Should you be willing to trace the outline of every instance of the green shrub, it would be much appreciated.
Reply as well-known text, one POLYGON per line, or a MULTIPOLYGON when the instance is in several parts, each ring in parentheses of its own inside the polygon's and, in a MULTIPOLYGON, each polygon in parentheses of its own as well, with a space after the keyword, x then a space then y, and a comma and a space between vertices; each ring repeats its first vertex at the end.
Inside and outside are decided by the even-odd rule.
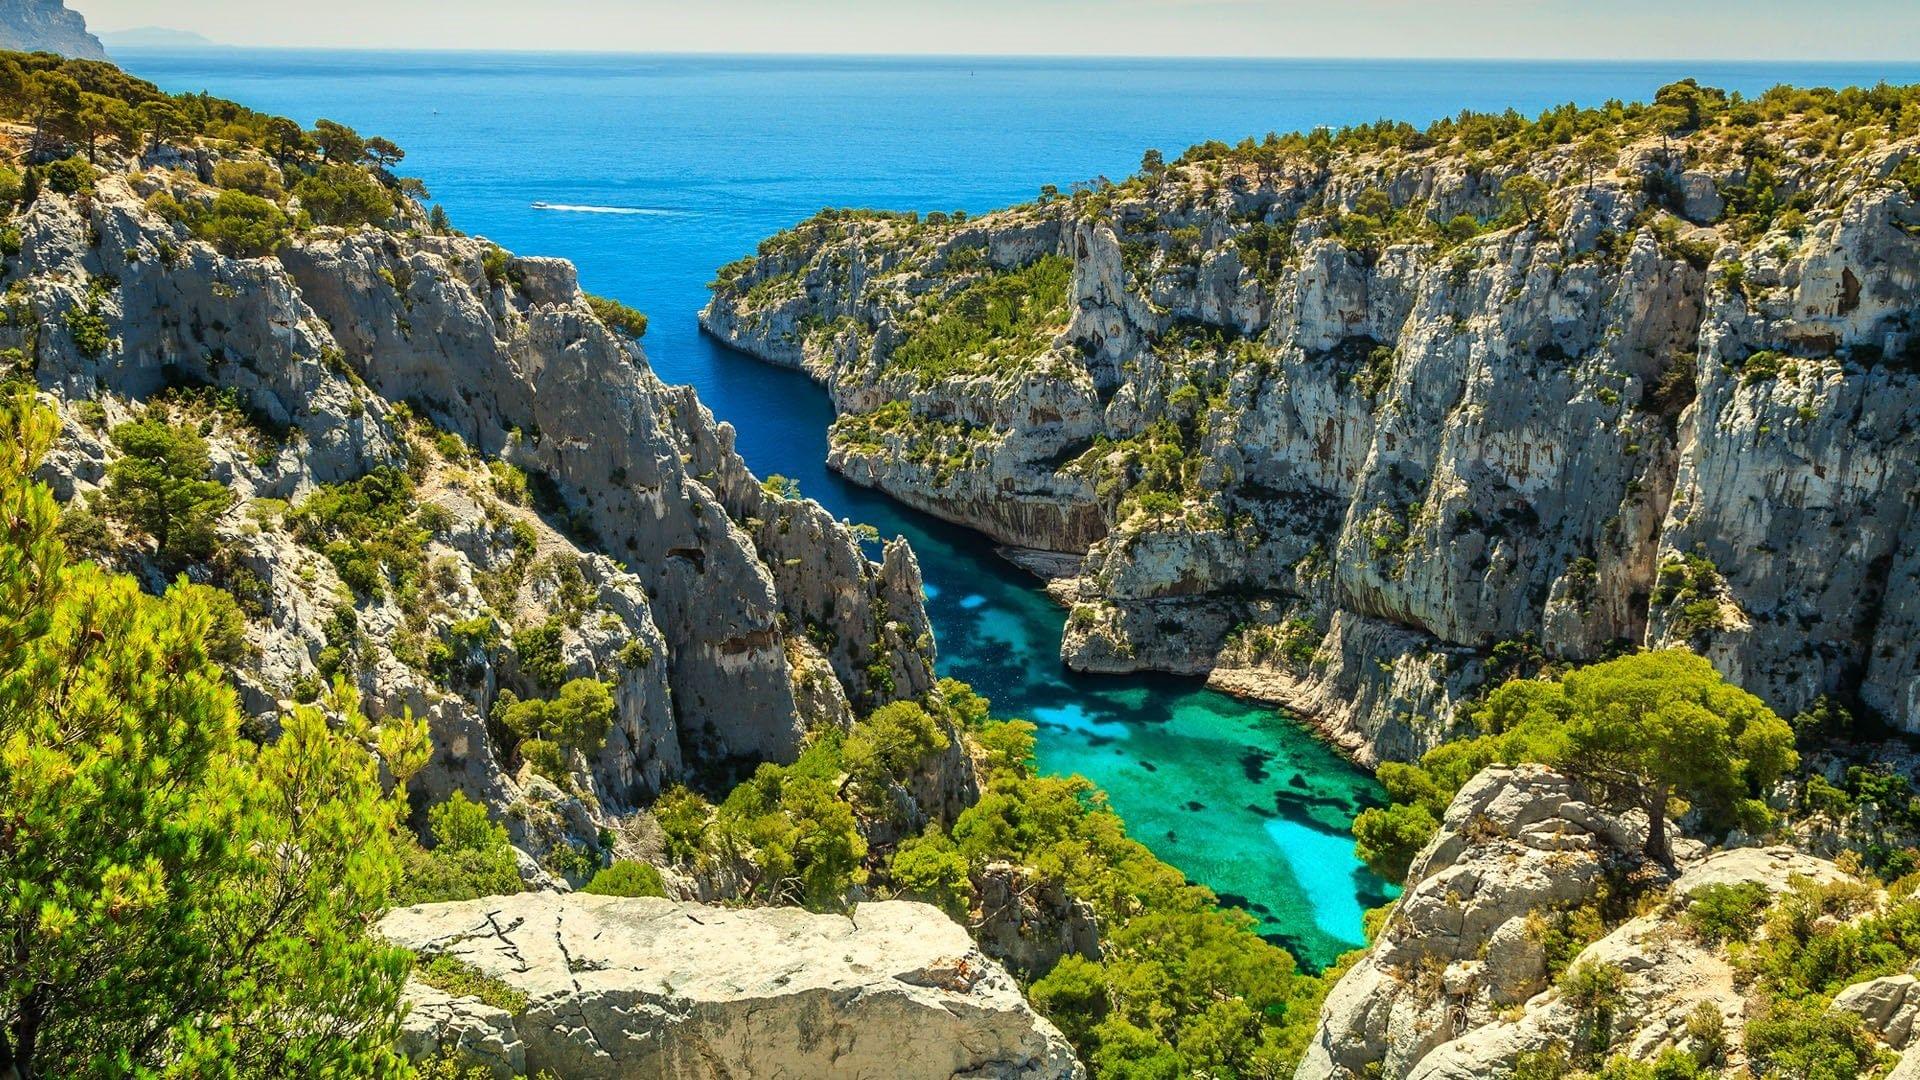
POLYGON ((663 897, 667 895, 664 882, 658 869, 647 863, 630 860, 619 860, 597 872, 581 891, 592 894, 625 897, 663 897))
POLYGON ((904 701, 892 703, 875 710, 864 720, 857 722, 845 738, 840 754, 846 773, 859 786, 863 803, 873 809, 886 804, 884 793, 887 785, 906 778, 926 757, 947 748, 949 740, 935 719, 920 704, 904 701))
POLYGON ((504 827, 492 821, 485 806, 456 791, 449 799, 428 810, 429 834, 435 845, 429 850, 413 845, 407 855, 404 879, 398 899, 403 904, 446 902, 522 892, 518 860, 504 827))
POLYGON ((102 512, 154 540, 156 555, 163 559, 204 557, 213 549, 215 520, 231 506, 234 495, 225 484, 213 479, 209 448, 196 430, 155 416, 117 425, 110 436, 121 455, 108 467, 106 492, 100 504, 102 512))
POLYGON ((1850 1080, 1872 1074, 1886 1058, 1855 1014, 1826 1009, 1820 1000, 1804 1002, 1776 999, 1748 1021, 1745 1031, 1745 1044, 1752 1070, 1757 1075, 1805 1080, 1850 1080))
POLYGON ((145 200, 145 208, 151 214, 163 220, 177 224, 188 221, 188 213, 184 206, 168 191, 156 191, 145 200))
POLYGON ((703 797, 681 785, 675 785, 663 791, 652 807, 651 812, 664 833, 669 856, 684 863, 693 861, 706 847, 706 837, 714 809, 703 797))
POLYGON ((477 998, 485 1004, 518 1015, 529 1004, 527 995, 503 980, 485 974, 470 964, 450 954, 441 954, 415 967, 413 975, 419 982, 456 997, 477 998))
POLYGON ((1352 823, 1352 831, 1356 839, 1356 854, 1374 873, 1391 882, 1405 881, 1412 860, 1438 830, 1439 822, 1425 806, 1397 803, 1384 808, 1369 808, 1361 812, 1352 823))
POLYGON ((587 301, 595 316, 613 330, 635 340, 643 338, 648 328, 648 317, 640 311, 613 299, 589 295, 587 301))
POLYGON ((220 192, 209 207, 191 215, 191 225, 196 236, 213 244, 224 254, 238 258, 253 258, 271 255, 287 240, 291 232, 291 223, 278 205, 266 199, 235 190, 220 192))
POLYGON ((519 668, 543 689, 556 689, 565 681, 569 670, 564 658, 563 643, 566 622, 557 615, 540 623, 520 628, 513 634, 513 645, 519 668))
POLYGON ((286 197, 279 171, 267 162, 259 160, 227 160, 215 164, 213 172, 213 183, 219 188, 239 191, 249 195, 277 202, 286 197))
POLYGON ((395 212, 393 195, 364 169, 343 165, 326 165, 299 182, 293 190, 302 208, 316 224, 346 227, 385 223, 395 212))
POLYGON ((1687 926, 1702 939, 1712 945, 1726 941, 1743 942, 1749 940, 1762 923, 1771 895, 1766 886, 1757 882, 1742 882, 1734 884, 1713 883, 1688 894, 1684 916, 1687 926))
POLYGON ((1525 1052, 1517 1056, 1514 1065, 1513 1080, 1563 1080, 1573 1074, 1573 1066, 1566 1050, 1557 1045, 1542 1050, 1525 1052))
POLYGON ((555 742, 535 737, 522 740, 517 748, 522 759, 538 774, 564 787, 568 784, 567 769, 562 748, 555 742))
POLYGON ((63 320, 76 349, 82 355, 89 358, 100 358, 111 348, 114 340, 105 318, 100 314, 96 303, 89 302, 69 307, 64 315, 63 320))
POLYGON ((553 699, 533 699, 516 702, 505 710, 503 721, 508 728, 524 740, 545 740, 567 750, 579 750, 592 754, 604 745, 616 711, 615 703, 606 685, 597 679, 582 678, 567 682, 553 699))
POLYGON ((934 827, 921 834, 902 841, 889 864, 889 872, 900 894, 938 906, 957 920, 966 920, 969 911, 971 892, 968 861, 951 839, 934 827))
POLYGON ((322 552, 356 596, 374 598, 384 597, 389 584, 406 596, 417 586, 425 570, 424 547, 430 536, 414 522, 415 501, 413 480, 405 471, 385 465, 354 481, 319 488, 288 515, 296 538, 322 552))
POLYGON ((945 298, 932 301, 923 314, 904 324, 905 339, 892 353, 888 364, 917 374, 923 383, 954 375, 999 370, 1041 354, 1064 324, 1071 263, 1065 256, 1048 256, 1020 270, 990 275, 945 298))
POLYGON ((75 156, 47 164, 40 169, 47 189, 65 195, 92 195, 99 171, 82 157, 75 156))
POLYGON ((630 670, 646 667, 652 663, 654 656, 653 650, 642 640, 635 638, 623 644, 616 657, 621 666, 630 670))
POLYGON ((512 257, 508 252, 496 245, 488 247, 482 254, 482 267, 486 278, 494 288, 502 288, 510 284, 517 284, 516 277, 512 265, 512 257))

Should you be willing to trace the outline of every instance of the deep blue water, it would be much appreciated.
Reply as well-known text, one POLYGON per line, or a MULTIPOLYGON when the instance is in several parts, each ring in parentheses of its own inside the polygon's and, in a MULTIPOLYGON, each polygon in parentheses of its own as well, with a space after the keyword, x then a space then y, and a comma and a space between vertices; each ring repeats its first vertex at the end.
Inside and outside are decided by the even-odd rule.
POLYGON ((1172 154, 1196 142, 1394 117, 1420 123, 1464 108, 1537 110, 1566 101, 1646 98, 1662 83, 1686 76, 1751 94, 1772 85, 1920 81, 1920 64, 1815 64, 799 58, 127 49, 118 53, 125 67, 174 91, 205 90, 308 122, 324 116, 393 139, 410 151, 403 171, 422 177, 459 226, 523 253, 565 256, 579 264, 585 286, 650 312, 649 355, 664 379, 694 385, 710 409, 739 428, 739 448, 756 472, 786 474, 840 515, 912 539, 925 571, 944 673, 970 681, 999 711, 1040 722, 1042 767, 1087 775, 1106 789, 1136 835, 1184 872, 1254 912, 1264 930, 1316 967, 1360 940, 1360 913, 1386 894, 1354 860, 1346 824, 1377 793, 1371 782, 1282 716, 1167 678, 1086 679, 1063 672, 1055 654, 1064 614, 979 540, 847 484, 824 470, 827 399, 801 377, 731 355, 698 335, 695 319, 713 270, 824 205, 982 211, 1029 197, 1040 185, 1127 174, 1150 145, 1172 154), (534 210, 535 201, 596 210, 534 210))

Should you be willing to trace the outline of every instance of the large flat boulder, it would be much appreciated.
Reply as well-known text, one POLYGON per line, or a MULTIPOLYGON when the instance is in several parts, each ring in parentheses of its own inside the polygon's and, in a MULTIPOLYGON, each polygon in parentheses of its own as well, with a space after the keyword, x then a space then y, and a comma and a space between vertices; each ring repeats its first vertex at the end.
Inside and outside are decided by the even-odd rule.
POLYGON ((449 955, 527 996, 504 1029, 499 1013, 470 998, 474 1033, 449 1012, 447 995, 438 995, 409 1032, 410 1053, 475 1045, 518 1045, 517 1065, 573 1078, 861 1077, 920 1078, 1077 1078, 1085 1075, 1058 1030, 1031 1009, 1006 971, 979 953, 963 929, 930 906, 903 902, 863 904, 849 917, 784 908, 736 909, 581 894, 532 893, 395 910, 380 925, 385 937, 426 957, 449 955))

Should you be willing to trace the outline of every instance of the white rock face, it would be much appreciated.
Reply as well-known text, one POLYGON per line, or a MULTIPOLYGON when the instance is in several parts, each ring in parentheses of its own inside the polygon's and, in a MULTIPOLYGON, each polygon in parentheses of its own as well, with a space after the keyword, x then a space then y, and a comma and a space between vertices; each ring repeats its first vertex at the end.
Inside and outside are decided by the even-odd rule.
MULTIPOLYGON (((1391 1080, 1468 1080, 1507 1075, 1520 1055, 1570 1045, 1592 1030, 1585 1015, 1549 985, 1540 928, 1555 915, 1599 900, 1605 890, 1646 871, 1634 856, 1644 841, 1645 823, 1638 813, 1619 817, 1594 807, 1579 786, 1543 767, 1489 768, 1467 784, 1449 808, 1441 831, 1413 865, 1407 890, 1369 953, 1331 991, 1296 1080, 1387 1078, 1391 1080)), ((1738 1036, 1746 1021, 1747 996, 1725 954, 1687 933, 1670 907, 1623 920, 1578 952, 1569 965, 1609 965, 1622 973, 1621 1004, 1613 1010, 1601 1050, 1646 1062, 1668 1047, 1688 1048, 1687 1019, 1703 1007, 1719 1011, 1732 1040, 1733 1065, 1742 1061, 1738 1036)), ((1671 896, 1683 898, 1705 885, 1757 882, 1778 894, 1797 876, 1821 882, 1851 880, 1832 863, 1783 848, 1703 852, 1696 843, 1679 847, 1684 869, 1670 882, 1671 896)), ((1892 1046, 1909 1036, 1920 992, 1910 1004, 1908 980, 1876 980, 1839 996, 1892 1046)))
POLYGON ((1835 996, 1833 1003, 1835 1009, 1860 1015, 1868 1030, 1894 1049, 1905 1050, 1912 1046, 1916 1020, 1920 1020, 1920 980, 1910 973, 1871 980, 1847 987, 1835 996))
POLYGON ((1920 527, 1910 495, 1920 484, 1920 204, 1886 174, 1920 149, 1911 138, 1847 163, 1800 159, 1782 183, 1805 196, 1804 228, 1744 238, 1720 219, 1737 165, 1683 168, 1655 142, 1633 146, 1591 182, 1555 153, 1528 165, 1554 192, 1551 229, 1499 229, 1463 243, 1349 248, 1310 206, 1343 207, 1372 187, 1410 214, 1496 216, 1504 174, 1426 152, 1336 158, 1324 172, 1300 162, 1177 167, 1152 185, 1115 189, 1094 221, 1070 199, 1021 207, 951 226, 858 216, 811 224, 714 295, 703 322, 716 337, 755 356, 805 370, 831 389, 840 412, 831 464, 852 478, 1012 545, 1081 556, 1079 582, 1053 591, 1076 605, 1061 645, 1076 670, 1216 672, 1221 687, 1274 700, 1308 716, 1361 760, 1412 758, 1447 737, 1457 703, 1485 683, 1497 644, 1527 640, 1551 658, 1591 661, 1619 643, 1691 646, 1787 716, 1826 694, 1849 695, 1901 728, 1920 730, 1920 527), (1072 264, 1056 339, 1030 344, 1040 356, 927 379, 890 363, 923 302, 1046 256, 1072 264), (1178 429, 1181 462, 1177 512, 1138 512, 1125 495, 1143 466, 1099 454, 1157 430, 1178 429), (1237 635, 1299 623, 1312 631, 1304 647, 1261 655, 1237 635), (1714 566, 1689 593, 1661 579, 1662 567, 1690 553, 1714 566), (1250 266, 1259 242, 1285 249, 1270 266, 1250 266), (1672 190, 1662 232, 1648 191, 1672 190))
POLYGON ((1297 1078, 1360 1077, 1377 1068, 1384 1077, 1404 1077, 1438 1047, 1546 989, 1545 953, 1526 931, 1529 913, 1574 907, 1592 898, 1623 854, 1644 842, 1645 820, 1622 820, 1593 806, 1579 786, 1542 766, 1485 770, 1457 794, 1434 841, 1415 859, 1404 894, 1372 949, 1329 993, 1314 1040, 1296 1074, 1297 1078), (1436 984, 1430 973, 1451 973, 1451 988, 1436 984))
POLYGON ((515 1078, 527 1075, 525 1047, 519 1036, 514 1015, 474 998, 458 998, 417 982, 408 983, 403 996, 408 1010, 397 1049, 411 1060, 426 1060, 441 1056, 454 1058, 469 1067, 483 1067, 497 1077, 515 1078))
MULTIPOLYGON (((210 432, 216 476, 234 490, 237 508, 217 526, 234 567, 193 572, 226 587, 241 571, 258 592, 247 657, 235 665, 245 708, 269 727, 285 701, 340 667, 382 717, 409 709, 429 722, 435 756, 413 785, 422 806, 460 789, 505 817, 517 843, 539 856, 564 839, 592 845, 599 830, 704 763, 793 759, 808 724, 847 724, 851 710, 924 693, 932 684, 932 642, 913 553, 901 542, 869 561, 854 533, 815 503, 765 493, 735 451, 733 429, 715 421, 688 389, 662 385, 639 348, 595 319, 567 262, 513 257, 490 277, 484 239, 430 234, 399 212, 389 228, 317 229, 295 237, 272 258, 232 259, 146 207, 147 196, 165 191, 189 202, 211 194, 181 171, 107 169, 90 200, 45 193, 19 219, 21 250, 4 261, 21 313, 0 328, 0 347, 31 356, 33 377, 64 415, 63 437, 41 473, 63 500, 94 494, 114 453, 105 432, 162 391, 206 387, 226 394, 249 419, 210 432), (319 488, 412 465, 415 500, 439 519, 422 546, 432 585, 420 603, 351 592, 317 543, 297 542, 281 508, 260 516, 256 500, 297 504, 319 488), (618 711, 605 747, 570 762, 579 799, 514 776, 487 731, 487 717, 506 690, 525 698, 553 693, 522 662, 520 632, 559 618, 558 664, 565 678, 597 677, 611 686, 618 711), (530 506, 500 498, 488 467, 507 462, 542 483, 530 506), (429 664, 424 652, 474 620, 491 621, 493 639, 429 664), (465 446, 448 459, 403 422, 402 405, 465 446), (108 344, 82 347, 67 316, 81 310, 97 318, 108 344)), ((972 787, 970 764, 956 759, 943 787, 963 800, 972 787)), ((164 579, 128 542, 116 555, 158 587, 164 579)))
POLYGON ((1031 1010, 1006 972, 975 950, 964 929, 926 905, 894 901, 860 905, 851 918, 787 909, 740 910, 590 895, 525 894, 392 911, 379 926, 382 935, 425 956, 450 955, 528 995, 528 1005, 516 1016, 417 986, 407 1048, 422 1057, 440 1047, 487 1046, 477 1060, 574 1078, 885 1077, 907 1080, 1079 1078, 1085 1075, 1057 1030, 1031 1010))

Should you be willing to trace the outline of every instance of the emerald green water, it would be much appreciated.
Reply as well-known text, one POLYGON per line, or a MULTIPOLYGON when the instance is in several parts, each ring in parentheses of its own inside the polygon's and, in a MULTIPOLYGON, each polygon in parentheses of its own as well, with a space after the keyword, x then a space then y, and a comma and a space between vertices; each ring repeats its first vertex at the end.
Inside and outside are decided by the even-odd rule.
MULTIPOLYGON (((1319 967, 1362 941, 1362 912, 1390 898, 1386 886, 1356 861, 1348 827, 1354 814, 1381 799, 1376 784, 1278 710, 1244 703, 1185 680, 1158 676, 1078 677, 1061 666, 1056 653, 1065 615, 1021 572, 970 553, 964 562, 933 565, 965 537, 934 545, 926 535, 914 539, 928 568, 929 610, 939 635, 941 672, 964 680, 995 701, 997 713, 1025 717, 1039 725, 1039 765, 1048 772, 1082 774, 1106 790, 1134 836, 1187 875, 1255 916, 1263 934, 1292 951, 1306 965, 1319 967)), ((939 523, 921 523, 929 533, 948 533, 939 523)))

